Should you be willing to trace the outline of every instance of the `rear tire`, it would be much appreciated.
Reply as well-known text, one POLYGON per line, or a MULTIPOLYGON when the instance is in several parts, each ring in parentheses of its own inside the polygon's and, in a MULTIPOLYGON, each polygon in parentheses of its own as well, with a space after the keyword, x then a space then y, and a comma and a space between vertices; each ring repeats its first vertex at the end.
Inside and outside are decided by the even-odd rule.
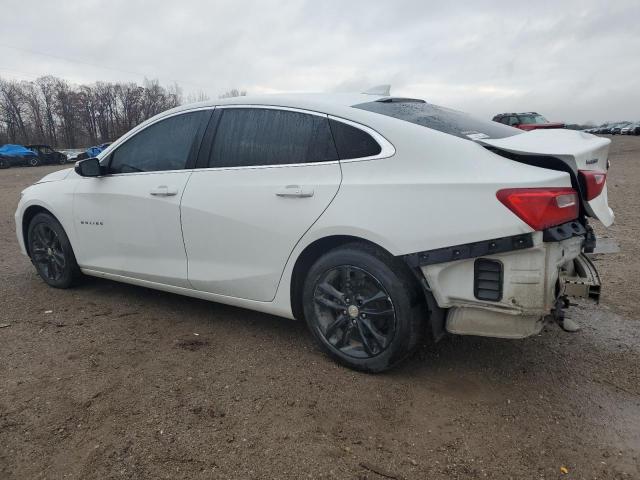
POLYGON ((415 281, 405 265, 382 250, 365 243, 352 243, 330 251, 318 259, 309 270, 303 287, 303 305, 306 322, 314 338, 327 354, 340 363, 353 369, 368 372, 380 372, 390 369, 409 356, 421 340, 427 318, 427 312, 415 281))
POLYGON ((32 167, 35 167, 40 165, 40 162, 39 158, 35 157, 29 157, 28 161, 27 159, 27 164, 32 167))
POLYGON ((81 275, 71 244, 61 224, 50 214, 40 213, 33 217, 28 227, 27 238, 31 260, 41 278, 50 286, 63 289, 69 288, 78 280, 81 275))

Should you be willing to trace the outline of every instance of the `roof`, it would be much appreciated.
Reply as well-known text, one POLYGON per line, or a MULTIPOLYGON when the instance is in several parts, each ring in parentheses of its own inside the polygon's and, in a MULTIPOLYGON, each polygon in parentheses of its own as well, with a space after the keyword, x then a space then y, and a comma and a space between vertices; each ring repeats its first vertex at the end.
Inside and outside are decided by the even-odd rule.
POLYGON ((256 105, 277 106, 321 111, 329 113, 359 104, 392 97, 376 95, 375 94, 333 93, 287 93, 285 94, 272 94, 243 96, 211 100, 190 104, 182 105, 171 110, 166 113, 192 109, 227 105, 256 105))

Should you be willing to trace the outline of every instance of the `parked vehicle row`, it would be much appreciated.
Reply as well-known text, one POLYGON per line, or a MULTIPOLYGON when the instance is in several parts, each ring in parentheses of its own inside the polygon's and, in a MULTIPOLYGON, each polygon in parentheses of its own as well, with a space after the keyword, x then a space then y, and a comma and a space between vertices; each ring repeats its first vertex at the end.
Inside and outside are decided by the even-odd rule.
POLYGON ((101 152, 109 146, 112 142, 108 142, 99 145, 90 147, 85 150, 78 153, 74 152, 70 155, 56 150, 47 145, 40 144, 20 145, 7 144, 0 147, 0 168, 8 168, 12 166, 34 166, 49 164, 63 164, 97 156, 101 152))
POLYGON ((623 135, 640 135, 640 122, 620 122, 622 123, 610 124, 601 126, 588 129, 584 130, 588 133, 596 134, 623 135))
POLYGON ((63 153, 56 151, 47 145, 36 144, 23 146, 19 145, 7 144, 0 147, 0 168, 8 168, 12 166, 36 166, 46 164, 65 164, 67 161, 67 156, 63 153))
POLYGON ((41 278, 52 287, 68 288, 86 274, 238 306, 305 321, 321 348, 336 360, 357 370, 382 371, 398 363, 419 345, 425 333, 438 340, 447 333, 520 339, 540 332, 549 313, 560 322, 570 296, 598 299, 600 284, 595 267, 582 252, 593 250, 596 238, 587 220, 596 217, 607 227, 615 220, 606 195, 607 161, 610 140, 565 129, 524 131, 414 99, 372 94, 272 95, 224 99, 173 109, 142 123, 94 158, 79 161, 74 168, 53 172, 23 191, 15 215, 16 231, 22 252, 29 256, 41 278))

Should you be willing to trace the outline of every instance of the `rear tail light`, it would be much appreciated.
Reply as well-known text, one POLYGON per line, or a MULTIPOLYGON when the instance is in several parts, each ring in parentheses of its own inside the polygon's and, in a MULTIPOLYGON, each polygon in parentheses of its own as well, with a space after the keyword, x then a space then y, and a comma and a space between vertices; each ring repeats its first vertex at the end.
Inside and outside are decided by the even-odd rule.
POLYGON ((574 189, 570 188, 515 188, 499 190, 496 194, 497 198, 508 208, 532 228, 537 231, 565 223, 578 217, 579 212, 578 195, 574 189))
POLYGON ((585 187, 586 195, 586 200, 589 201, 595 198, 601 194, 606 182, 606 172, 591 170, 580 170, 579 174, 585 187))

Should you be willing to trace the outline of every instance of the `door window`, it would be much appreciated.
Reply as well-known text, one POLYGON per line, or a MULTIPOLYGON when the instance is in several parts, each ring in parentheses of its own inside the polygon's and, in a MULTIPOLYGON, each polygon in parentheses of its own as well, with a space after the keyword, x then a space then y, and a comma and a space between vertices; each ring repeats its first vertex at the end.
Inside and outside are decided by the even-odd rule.
POLYGON ((210 111, 202 110, 173 116, 149 126, 129 139, 115 150, 111 157, 109 173, 151 172, 155 171, 178 170, 185 168, 192 146, 202 122, 210 115, 210 111))
POLYGON ((257 108, 224 109, 218 126, 208 162, 208 167, 237 167, 311 163, 315 162, 334 161, 338 159, 336 149, 332 138, 328 119, 322 116, 284 110, 257 108))

